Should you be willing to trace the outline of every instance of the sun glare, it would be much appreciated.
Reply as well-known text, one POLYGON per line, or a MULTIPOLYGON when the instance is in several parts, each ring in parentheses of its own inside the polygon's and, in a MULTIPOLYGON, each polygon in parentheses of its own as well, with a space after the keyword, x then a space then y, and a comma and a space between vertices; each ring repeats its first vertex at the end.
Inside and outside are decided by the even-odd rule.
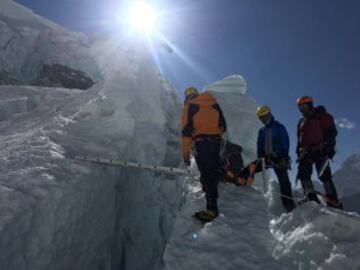
POLYGON ((156 13, 153 7, 147 3, 145 2, 139 1, 141 2, 137 2, 132 5, 129 11, 128 20, 129 23, 132 28, 138 31, 143 31, 149 33, 153 32, 154 28, 155 28, 156 18, 156 13))

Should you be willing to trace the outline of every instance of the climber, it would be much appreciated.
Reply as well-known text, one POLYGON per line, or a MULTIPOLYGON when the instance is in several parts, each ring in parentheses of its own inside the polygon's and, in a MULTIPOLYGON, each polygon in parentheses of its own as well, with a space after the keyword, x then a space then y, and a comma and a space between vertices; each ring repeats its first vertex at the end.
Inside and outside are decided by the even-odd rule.
POLYGON ((311 179, 313 163, 315 165, 319 178, 323 184, 326 196, 326 202, 328 206, 343 209, 343 204, 339 202, 335 186, 332 180, 332 175, 329 162, 335 155, 335 150, 337 131, 333 117, 326 110, 324 106, 320 106, 314 107, 313 102, 313 98, 309 96, 303 96, 297 100, 297 105, 299 110, 303 116, 299 121, 297 127, 297 143, 296 150, 298 166, 298 171, 297 178, 300 179, 304 192, 308 200, 320 202, 314 189, 311 179))
POLYGON ((242 156, 242 147, 229 141, 223 140, 222 149, 221 159, 222 163, 222 173, 221 173, 223 182, 232 183, 236 185, 251 185, 253 182, 248 182, 243 178, 241 177, 241 173, 244 167, 244 164, 242 156))
POLYGON ((257 110, 258 119, 265 125, 259 130, 257 142, 257 153, 258 159, 252 162, 244 168, 240 176, 248 181, 252 182, 254 174, 263 170, 262 160, 265 164, 265 168, 273 168, 280 185, 281 196, 281 200, 286 212, 290 212, 294 209, 295 204, 292 198, 292 192, 287 170, 290 168, 289 147, 289 136, 284 126, 274 119, 269 106, 260 106, 257 110))
POLYGON ((185 90, 185 97, 184 106, 182 112, 181 122, 182 130, 182 151, 185 164, 189 167, 190 163, 191 144, 194 149, 193 153, 201 175, 200 180, 206 199, 206 209, 195 213, 194 217, 204 222, 208 222, 214 220, 218 215, 218 208, 217 204, 218 192, 218 185, 220 178, 220 148, 222 136, 226 130, 226 122, 222 111, 216 100, 211 93, 207 92, 199 93, 195 87, 190 87, 185 90))

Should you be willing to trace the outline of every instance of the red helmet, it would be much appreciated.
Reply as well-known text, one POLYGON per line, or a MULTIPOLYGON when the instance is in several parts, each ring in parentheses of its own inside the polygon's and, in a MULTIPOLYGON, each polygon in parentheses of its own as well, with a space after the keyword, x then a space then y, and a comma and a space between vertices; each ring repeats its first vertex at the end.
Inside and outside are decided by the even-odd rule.
POLYGON ((309 103, 313 103, 314 101, 312 97, 308 96, 304 96, 297 99, 297 105, 301 105, 309 103))

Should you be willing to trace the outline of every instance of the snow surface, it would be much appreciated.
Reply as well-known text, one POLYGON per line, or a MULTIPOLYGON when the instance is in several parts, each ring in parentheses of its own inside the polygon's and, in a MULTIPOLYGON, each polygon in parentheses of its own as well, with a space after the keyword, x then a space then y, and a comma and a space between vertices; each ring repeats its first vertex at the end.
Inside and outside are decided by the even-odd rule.
POLYGON ((239 188, 231 185, 222 184, 219 189, 220 193, 219 208, 221 213, 215 221, 207 224, 203 227, 201 223, 191 217, 194 212, 204 208, 204 200, 199 183, 188 179, 188 193, 187 201, 181 212, 177 217, 174 229, 164 255, 165 269, 210 269, 282 269, 281 264, 276 261, 272 256, 271 251, 271 245, 273 238, 269 230, 269 215, 267 209, 267 205, 261 193, 250 187, 239 188))
POLYGON ((360 269, 360 261, 358 257, 358 253, 360 246, 359 225, 360 227, 360 216, 356 214, 344 212, 344 211, 318 207, 315 203, 309 203, 299 207, 290 215, 283 215, 278 219, 271 220, 271 231, 277 241, 272 253, 275 259, 287 266, 284 269, 360 269))
POLYGON ((314 203, 300 205, 290 214, 279 214, 282 210, 279 194, 279 185, 272 180, 270 190, 265 198, 261 192, 249 187, 238 187, 227 184, 221 184, 219 206, 221 214, 216 220, 203 226, 197 220, 189 220, 190 216, 196 211, 203 208, 204 200, 199 184, 188 178, 187 202, 177 217, 174 229, 164 254, 165 269, 295 269, 360 269, 360 260, 357 254, 360 247, 360 238, 359 234, 360 216, 356 214, 319 206, 314 203))
MULTIPOLYGON (((266 194, 262 194, 261 177, 257 178, 254 188, 221 184, 219 201, 220 215, 214 222, 202 227, 191 218, 193 211, 203 209, 205 202, 198 183, 192 179, 122 168, 98 166, 70 159, 75 155, 83 155, 169 166, 181 165, 179 119, 181 106, 173 88, 154 68, 148 53, 143 46, 118 37, 89 39, 83 35, 69 32, 42 19, 10 0, 1 0, 0 5, 0 41, 2 45, 10 44, 1 56, 1 64, 23 81, 30 80, 31 69, 23 72, 21 66, 37 66, 49 57, 48 50, 59 60, 87 70, 99 78, 99 82, 86 92, 71 89, 19 86, 0 86, 0 243, 0 270, 30 270, 70 270, 212 269, 360 269, 359 249, 359 215, 320 207, 311 203, 297 207, 292 214, 282 214, 278 183, 270 181, 266 194)), ((246 95, 239 76, 230 76, 210 87, 222 107, 229 126, 228 138, 244 147, 244 160, 249 161, 255 157, 256 134, 260 124, 255 115, 257 103, 246 95)))

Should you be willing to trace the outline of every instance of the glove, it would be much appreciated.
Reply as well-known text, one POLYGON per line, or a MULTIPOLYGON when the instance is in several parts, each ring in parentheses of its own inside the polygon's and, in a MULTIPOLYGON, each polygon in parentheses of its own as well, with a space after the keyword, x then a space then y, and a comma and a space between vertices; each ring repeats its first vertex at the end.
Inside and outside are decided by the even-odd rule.
POLYGON ((305 148, 299 148, 296 150, 297 156, 296 162, 299 163, 305 156, 308 152, 305 148))
POLYGON ((185 157, 184 158, 184 162, 186 166, 190 166, 191 164, 191 162, 189 158, 185 157))
POLYGON ((336 151, 335 151, 334 147, 327 145, 323 145, 325 146, 321 149, 321 153, 331 159, 335 156, 336 151))
POLYGON ((281 157, 283 158, 278 158, 277 163, 276 161, 276 165, 280 168, 285 169, 290 169, 290 163, 291 165, 290 158, 288 157, 281 157))

